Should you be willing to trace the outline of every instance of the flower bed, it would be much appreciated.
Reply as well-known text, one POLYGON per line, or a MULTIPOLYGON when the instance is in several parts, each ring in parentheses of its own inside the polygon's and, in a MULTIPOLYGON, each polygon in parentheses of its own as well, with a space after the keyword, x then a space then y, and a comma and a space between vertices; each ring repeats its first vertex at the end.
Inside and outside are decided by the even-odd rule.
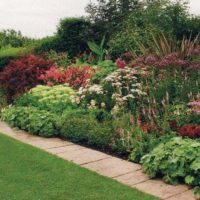
POLYGON ((116 66, 111 60, 102 62, 97 66, 90 66, 86 64, 83 66, 77 66, 73 65, 66 67, 59 66, 54 60, 49 60, 43 57, 30 55, 11 62, 0 74, 0 85, 4 94, 12 105, 2 110, 1 118, 13 126, 44 137, 59 137, 74 142, 83 144, 98 149, 111 152, 127 158, 138 163, 143 162, 144 170, 153 176, 163 176, 166 181, 168 177, 173 182, 184 182, 196 187, 195 190, 197 194, 199 190, 199 178, 194 176, 200 171, 188 171, 187 168, 193 166, 193 160, 188 161, 188 156, 186 152, 195 151, 195 147, 199 145, 200 131, 199 99, 200 97, 200 73, 199 68, 181 67, 175 62, 179 58, 174 58, 173 63, 161 68, 155 65, 155 60, 151 57, 147 57, 145 61, 133 61, 128 65, 121 59, 117 59, 116 66), (170 154, 176 154, 179 149, 173 142, 179 140, 181 148, 189 144, 188 151, 182 153, 182 157, 175 158, 173 170, 170 168, 170 154), (156 160, 155 152, 161 151, 161 157, 158 163, 156 160), (180 175, 178 169, 181 165, 184 175, 180 175), (161 163, 167 163, 161 170, 161 163), (187 165, 180 159, 187 160, 187 165), (192 177, 198 178, 195 181, 192 177), (133 66, 133 62, 138 64, 133 66), (166 170, 171 169, 170 173, 166 170))

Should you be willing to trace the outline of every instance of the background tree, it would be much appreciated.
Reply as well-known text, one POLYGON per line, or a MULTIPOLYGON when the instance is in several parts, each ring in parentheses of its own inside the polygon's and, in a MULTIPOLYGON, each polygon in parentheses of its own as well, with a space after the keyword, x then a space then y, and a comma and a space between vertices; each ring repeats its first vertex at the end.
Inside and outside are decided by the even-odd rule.
POLYGON ((139 0, 98 0, 96 4, 90 2, 85 9, 88 14, 88 16, 89 20, 93 23, 97 23, 102 25, 104 30, 107 29, 107 32, 109 35, 118 29, 127 16, 132 12, 138 9, 140 6, 139 0))
POLYGON ((163 34, 178 41, 181 41, 183 37, 189 38, 192 33, 192 37, 196 37, 200 30, 200 23, 199 17, 192 16, 189 14, 187 1, 155 0, 144 0, 139 8, 133 12, 130 13, 124 21, 121 26, 121 30, 115 32, 112 36, 111 40, 109 41, 110 51, 114 57, 120 56, 123 52, 132 50, 137 53, 141 53, 138 47, 138 43, 141 43, 150 48, 152 47, 152 33, 155 37, 158 34, 163 34))

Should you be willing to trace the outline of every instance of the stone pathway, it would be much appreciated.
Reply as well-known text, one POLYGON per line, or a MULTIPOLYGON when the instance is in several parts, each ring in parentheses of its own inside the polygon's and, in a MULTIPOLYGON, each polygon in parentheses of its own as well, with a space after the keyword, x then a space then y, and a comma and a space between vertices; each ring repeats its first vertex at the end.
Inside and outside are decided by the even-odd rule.
POLYGON ((56 138, 52 138, 48 139, 28 134, 24 131, 11 129, 6 123, 0 121, 0 132, 13 138, 20 141, 41 149, 46 151, 52 154, 82 166, 104 176, 109 177, 118 181, 131 187, 136 188, 146 193, 148 193, 158 197, 162 199, 173 200, 195 200, 192 190, 188 187, 184 185, 172 186, 158 180, 151 180, 147 175, 142 172, 140 165, 108 155, 104 153, 74 144, 73 143, 56 138))

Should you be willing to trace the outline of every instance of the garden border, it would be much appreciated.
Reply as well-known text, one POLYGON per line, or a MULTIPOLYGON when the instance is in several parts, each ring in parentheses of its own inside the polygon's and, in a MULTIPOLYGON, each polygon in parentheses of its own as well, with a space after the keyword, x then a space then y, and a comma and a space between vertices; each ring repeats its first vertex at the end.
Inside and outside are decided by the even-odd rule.
POLYGON ((91 149, 82 146, 66 141, 56 138, 44 138, 33 135, 28 134, 21 130, 17 130, 13 129, 8 125, 4 122, 0 121, 0 132, 15 139, 38 148, 69 161, 79 165, 95 172, 101 175, 111 178, 131 187, 135 188, 146 193, 156 196, 162 199, 173 200, 195 200, 192 190, 188 186, 184 185, 177 185, 175 186, 167 184, 159 180, 151 180, 147 175, 143 173, 139 164, 135 164, 131 162, 91 149))

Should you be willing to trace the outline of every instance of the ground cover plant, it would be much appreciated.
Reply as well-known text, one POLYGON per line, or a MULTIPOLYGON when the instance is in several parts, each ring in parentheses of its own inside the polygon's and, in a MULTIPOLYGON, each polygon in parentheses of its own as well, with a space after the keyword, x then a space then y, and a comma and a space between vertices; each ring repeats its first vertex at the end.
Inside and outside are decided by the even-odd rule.
POLYGON ((0 150, 1 170, 0 178, 1 178, 0 186, 2 189, 0 193, 0 198, 8 200, 21 199, 41 199, 45 200, 54 199, 64 200, 69 199, 73 200, 77 199, 84 200, 91 200, 95 199, 99 200, 104 199, 117 199, 121 200, 125 199, 146 200, 154 200, 159 199, 148 195, 104 177, 103 177, 78 166, 30 146, 26 145, 0 134, 0 150))
POLYGON ((163 143, 159 145, 152 151, 148 154, 144 156, 142 160, 143 166, 144 171, 148 173, 151 177, 162 176, 165 181, 174 184, 181 182, 184 182, 195 187, 194 190, 198 197, 200 197, 200 187, 199 183, 200 175, 199 177, 200 171, 200 162, 199 153, 200 141, 194 141, 191 139, 183 139, 179 137, 175 137, 168 142, 167 143, 163 143))
POLYGON ((58 134, 57 126, 58 120, 58 116, 55 115, 46 111, 42 110, 41 111, 33 107, 12 107, 14 108, 10 108, 3 116, 3 119, 8 122, 11 126, 21 128, 19 129, 25 130, 33 134, 34 134, 46 137, 50 137, 55 136, 58 134))

